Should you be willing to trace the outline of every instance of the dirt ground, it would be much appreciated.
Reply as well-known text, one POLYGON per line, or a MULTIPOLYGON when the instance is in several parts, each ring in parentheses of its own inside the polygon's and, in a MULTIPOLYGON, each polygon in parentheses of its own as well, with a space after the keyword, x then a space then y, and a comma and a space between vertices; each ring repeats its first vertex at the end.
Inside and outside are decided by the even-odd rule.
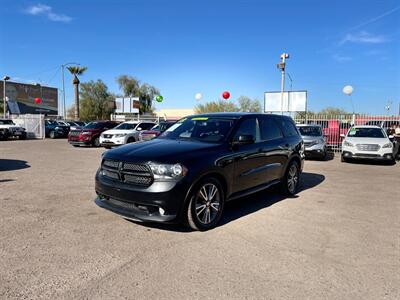
POLYGON ((125 220, 94 205, 94 174, 99 165, 103 148, 73 148, 64 140, 0 141, 0 299, 67 298, 114 299, 121 298, 140 299, 144 298, 183 299, 195 298, 218 299, 400 299, 400 162, 393 166, 378 164, 340 163, 338 156, 328 161, 306 161, 301 190, 295 198, 284 198, 273 188, 228 204, 222 224, 216 229, 206 232, 190 232, 178 226, 139 224, 125 220))

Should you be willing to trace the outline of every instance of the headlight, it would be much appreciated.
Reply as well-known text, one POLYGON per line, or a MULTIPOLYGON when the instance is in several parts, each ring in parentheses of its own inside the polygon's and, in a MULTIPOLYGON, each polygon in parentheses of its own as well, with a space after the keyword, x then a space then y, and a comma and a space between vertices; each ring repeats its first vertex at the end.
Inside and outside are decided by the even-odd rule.
POLYGON ((316 142, 318 142, 318 144, 322 144, 326 141, 324 139, 320 139, 316 142))
POLYGON ((351 143, 347 141, 345 141, 343 142, 344 146, 352 147, 355 146, 351 143))
POLYGON ((114 137, 117 138, 123 137, 127 135, 126 133, 122 134, 115 134, 114 137))
POLYGON ((392 148, 393 146, 391 142, 386 144, 385 144, 381 147, 384 148, 392 148))
POLYGON ((151 162, 150 161, 149 165, 154 175, 155 180, 156 179, 169 179, 180 178, 186 175, 187 174, 187 170, 183 165, 179 164, 159 164, 151 162))

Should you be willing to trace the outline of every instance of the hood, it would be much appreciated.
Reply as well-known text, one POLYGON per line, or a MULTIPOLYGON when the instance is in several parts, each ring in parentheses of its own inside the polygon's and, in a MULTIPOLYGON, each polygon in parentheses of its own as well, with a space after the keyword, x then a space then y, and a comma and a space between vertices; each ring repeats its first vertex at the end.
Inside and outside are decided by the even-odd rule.
POLYGON ((209 151, 213 151, 222 146, 217 144, 193 141, 172 140, 164 139, 154 139, 149 141, 138 142, 126 145, 110 150, 105 153, 104 158, 134 162, 143 162, 152 161, 162 163, 174 163, 181 162, 183 163, 187 160, 191 160, 194 156, 198 156, 199 152, 204 153, 209 151))
POLYGON ((345 140, 355 145, 358 144, 376 144, 383 145, 391 141, 387 138, 375 138, 357 137, 346 137, 345 140))
POLYGON ((102 133, 107 134, 129 134, 135 132, 135 130, 118 129, 113 129, 105 131, 102 133))
POLYGON ((311 142, 311 141, 324 139, 323 136, 302 136, 304 142, 311 142))

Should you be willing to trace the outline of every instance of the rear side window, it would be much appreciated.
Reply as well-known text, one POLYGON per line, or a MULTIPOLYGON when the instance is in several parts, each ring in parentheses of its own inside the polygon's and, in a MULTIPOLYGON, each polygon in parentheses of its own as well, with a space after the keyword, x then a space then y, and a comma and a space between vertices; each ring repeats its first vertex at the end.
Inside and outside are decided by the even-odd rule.
POLYGON ((272 140, 280 138, 283 136, 281 130, 278 126, 276 122, 271 118, 266 118, 264 117, 259 120, 261 139, 262 140, 272 140))
POLYGON ((153 123, 141 123, 138 127, 142 128, 142 130, 148 130, 152 128, 152 126, 153 128, 155 124, 153 123))
POLYGON ((281 119, 279 119, 279 125, 280 123, 282 129, 285 136, 289 137, 294 136, 298 136, 298 132, 295 126, 289 119, 283 118, 281 119))
POLYGON ((240 126, 235 135, 235 139, 239 137, 241 135, 251 135, 255 138, 253 139, 257 139, 257 123, 255 118, 251 118, 243 121, 240 125, 240 126))

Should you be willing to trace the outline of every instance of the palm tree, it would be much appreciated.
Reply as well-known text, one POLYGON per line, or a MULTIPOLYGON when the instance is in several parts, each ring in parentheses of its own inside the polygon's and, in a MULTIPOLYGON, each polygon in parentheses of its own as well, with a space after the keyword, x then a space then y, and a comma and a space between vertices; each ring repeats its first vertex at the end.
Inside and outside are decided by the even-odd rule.
POLYGON ((78 75, 82 75, 87 69, 87 67, 75 66, 69 66, 67 68, 72 75, 74 76, 73 80, 75 99, 75 120, 79 120, 79 84, 80 82, 77 76, 78 75))

